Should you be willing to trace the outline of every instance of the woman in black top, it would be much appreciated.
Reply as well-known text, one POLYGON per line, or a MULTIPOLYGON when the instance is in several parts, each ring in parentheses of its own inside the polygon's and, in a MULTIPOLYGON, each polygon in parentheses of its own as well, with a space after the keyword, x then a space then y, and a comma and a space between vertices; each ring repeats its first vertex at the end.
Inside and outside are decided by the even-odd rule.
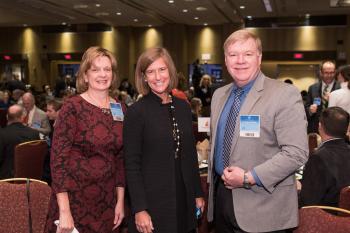
POLYGON ((192 130, 191 111, 188 103, 169 94, 177 83, 176 69, 170 56, 164 48, 153 48, 146 51, 139 57, 136 68, 135 80, 136 88, 144 97, 130 107, 126 113, 124 125, 124 143, 126 178, 131 204, 132 216, 128 225, 131 233, 137 232, 182 233, 192 232, 196 226, 196 206, 203 212, 204 204, 203 195, 200 184, 196 149, 192 130))

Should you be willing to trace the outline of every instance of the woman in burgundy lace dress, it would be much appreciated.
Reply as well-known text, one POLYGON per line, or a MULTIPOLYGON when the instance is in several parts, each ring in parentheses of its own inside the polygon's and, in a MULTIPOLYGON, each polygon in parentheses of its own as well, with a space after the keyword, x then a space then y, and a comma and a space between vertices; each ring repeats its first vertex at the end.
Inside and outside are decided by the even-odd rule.
POLYGON ((77 78, 77 89, 80 94, 67 99, 61 109, 55 127, 51 156, 52 185, 53 193, 45 232, 48 232, 67 233, 72 231, 74 227, 81 233, 107 233, 120 224, 124 216, 124 169, 122 151, 122 125, 123 115, 121 111, 116 116, 111 106, 116 106, 122 111, 122 106, 114 99, 109 96, 109 90, 116 87, 116 73, 117 65, 114 56, 108 51, 99 47, 91 47, 84 53, 77 78), (59 220, 58 226, 54 225, 54 220, 59 220))

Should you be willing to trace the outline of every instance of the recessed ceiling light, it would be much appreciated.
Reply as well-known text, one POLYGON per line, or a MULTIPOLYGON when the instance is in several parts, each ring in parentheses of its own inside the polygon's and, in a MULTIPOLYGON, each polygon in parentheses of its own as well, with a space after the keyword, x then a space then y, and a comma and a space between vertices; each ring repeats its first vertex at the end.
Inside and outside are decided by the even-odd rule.
POLYGON ((150 25, 149 23, 148 27, 152 27, 151 23, 150 25))
POLYGON ((60 23, 63 25, 67 25, 67 23, 65 22, 60 23))
POLYGON ((23 24, 23 27, 27 27, 28 25, 27 24, 23 24))
POLYGON ((100 7, 102 5, 100 4, 95 4, 96 7, 100 7))
POLYGON ((172 4, 173 2, 174 4, 174 0, 169 0, 168 2, 172 4))
POLYGON ((248 19, 252 19, 252 16, 247 16, 248 19))
POLYGON ((74 5, 73 8, 76 9, 84 9, 88 8, 88 5, 84 4, 76 4, 78 5, 74 5))
POLYGON ((94 14, 97 16, 109 16, 109 13, 107 12, 98 12, 94 14))
POLYGON ((200 6, 195 8, 197 9, 195 10, 200 11, 206 11, 207 9, 207 8, 200 6))
POLYGON ((182 12, 186 13, 187 11, 188 13, 188 9, 183 9, 182 12))
POLYGON ((195 20, 198 20, 200 18, 198 17, 194 17, 195 20))
POLYGON ((118 15, 122 15, 122 13, 120 12, 115 13, 118 15))
POLYGON ((132 21, 137 22, 138 22, 138 18, 137 20, 136 18, 132 21))
POLYGON ((206 26, 209 24, 207 23, 202 24, 205 26, 206 26))
POLYGON ((242 5, 241 4, 240 9, 245 9, 245 7, 246 6, 242 5))
POLYGON ((306 19, 307 18, 310 18, 311 15, 309 14, 305 14, 306 19))

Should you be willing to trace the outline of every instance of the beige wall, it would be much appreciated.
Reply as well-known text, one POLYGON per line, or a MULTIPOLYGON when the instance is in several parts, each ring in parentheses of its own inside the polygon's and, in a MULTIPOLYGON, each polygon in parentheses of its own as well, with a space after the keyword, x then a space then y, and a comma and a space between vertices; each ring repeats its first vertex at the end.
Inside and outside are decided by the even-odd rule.
MULTIPOLYGON (((120 78, 128 78, 133 82, 134 67, 138 56, 144 49, 154 46, 164 46, 169 50, 179 71, 184 72, 187 76, 187 65, 193 62, 196 58, 201 58, 202 53, 208 53, 212 56, 208 63, 223 64, 224 60, 222 46, 226 38, 231 33, 240 26, 228 24, 203 27, 199 26, 190 26, 175 24, 154 28, 141 28, 123 27, 113 28, 112 31, 102 32, 56 33, 43 33, 40 28, 0 28, 1 35, 7 35, 0 38, 0 53, 15 54, 21 53, 28 55, 28 62, 29 82, 34 85, 40 90, 42 85, 49 82, 53 83, 55 71, 45 55, 47 53, 81 53, 90 46, 97 45, 103 46, 115 53, 118 61, 120 78)), ((269 28, 249 29, 254 31, 261 37, 263 44, 263 50, 275 52, 286 51, 337 51, 341 50, 346 52, 348 63, 350 59, 350 43, 348 39, 350 35, 350 26, 346 27, 313 27, 283 28, 273 29, 269 28), (343 46, 336 45, 339 40, 344 42, 343 46)), ((275 73, 275 69, 279 61, 267 61, 271 64, 264 62, 262 68, 270 76, 275 73)), ((228 76, 224 67, 224 76, 228 76)))

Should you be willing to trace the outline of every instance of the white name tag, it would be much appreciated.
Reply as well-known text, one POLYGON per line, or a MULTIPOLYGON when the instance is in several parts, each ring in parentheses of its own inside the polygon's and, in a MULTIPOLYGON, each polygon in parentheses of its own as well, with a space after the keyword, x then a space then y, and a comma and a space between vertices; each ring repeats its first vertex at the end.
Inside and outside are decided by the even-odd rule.
POLYGON ((198 132, 210 132, 210 117, 198 117, 198 132))
POLYGON ((240 115, 240 137, 253 137, 257 138, 260 137, 260 115, 240 115))

